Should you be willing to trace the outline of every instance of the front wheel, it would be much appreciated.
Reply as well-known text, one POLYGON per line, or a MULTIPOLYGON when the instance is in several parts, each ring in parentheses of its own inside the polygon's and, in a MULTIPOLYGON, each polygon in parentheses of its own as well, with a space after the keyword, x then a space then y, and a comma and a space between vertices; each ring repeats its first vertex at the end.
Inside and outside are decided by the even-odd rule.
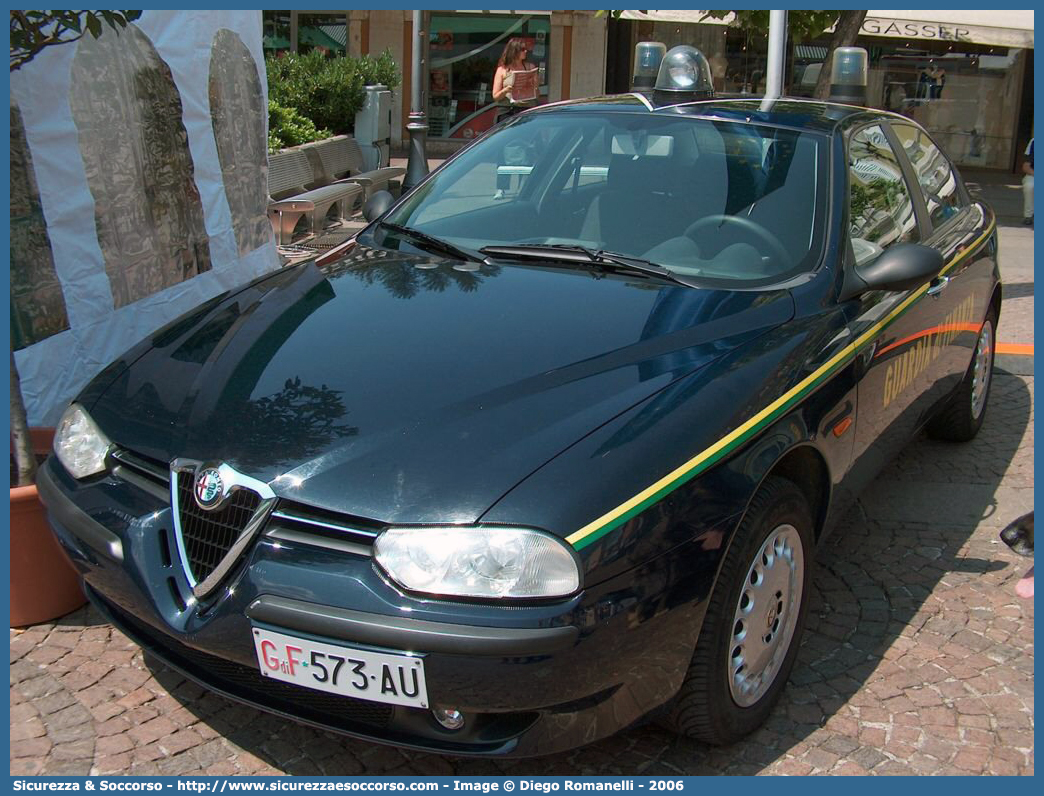
POLYGON ((935 439, 962 442, 969 441, 976 436, 984 420, 992 379, 995 349, 995 330, 997 319, 996 310, 990 309, 980 330, 972 361, 964 378, 955 392, 935 417, 930 420, 926 428, 928 435, 935 439))
POLYGON ((665 723, 677 732, 713 744, 730 744, 762 725, 783 690, 797 654, 807 608, 813 553, 813 527, 811 511, 804 495, 790 480, 769 476, 755 495, 723 562, 687 674, 665 723))

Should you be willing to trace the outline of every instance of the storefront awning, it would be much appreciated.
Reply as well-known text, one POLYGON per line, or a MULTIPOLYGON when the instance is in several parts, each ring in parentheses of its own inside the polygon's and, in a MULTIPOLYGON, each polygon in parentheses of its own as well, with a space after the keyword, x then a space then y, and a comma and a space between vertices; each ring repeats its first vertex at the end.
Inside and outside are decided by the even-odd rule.
MULTIPOLYGON (((1019 48, 1033 48, 1034 11, 1030 10, 922 10, 884 11, 870 10, 862 27, 863 35, 923 41, 956 41, 1019 48)), ((693 10, 677 10, 635 11, 622 11, 621 18, 628 19, 678 23, 729 24, 733 21, 733 14, 721 20, 708 17, 707 11, 693 10)))
POLYGON ((1033 27, 1035 13, 1031 10, 1000 10, 992 11, 970 10, 934 11, 930 10, 886 11, 871 10, 864 21, 861 33, 867 35, 930 42, 940 40, 1032 49, 1034 45, 1033 27))
POLYGON ((824 61, 827 56, 827 48, 822 46, 796 45, 794 49, 795 58, 809 60, 824 61))

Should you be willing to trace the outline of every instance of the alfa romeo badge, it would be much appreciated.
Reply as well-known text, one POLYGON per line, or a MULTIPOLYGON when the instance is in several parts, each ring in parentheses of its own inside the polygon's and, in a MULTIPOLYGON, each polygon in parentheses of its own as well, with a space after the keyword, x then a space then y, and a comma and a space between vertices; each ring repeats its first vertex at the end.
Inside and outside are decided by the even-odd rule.
POLYGON ((223 498, 223 481, 217 468, 209 467, 199 471, 196 477, 194 490, 196 502, 201 508, 209 510, 216 508, 223 498))

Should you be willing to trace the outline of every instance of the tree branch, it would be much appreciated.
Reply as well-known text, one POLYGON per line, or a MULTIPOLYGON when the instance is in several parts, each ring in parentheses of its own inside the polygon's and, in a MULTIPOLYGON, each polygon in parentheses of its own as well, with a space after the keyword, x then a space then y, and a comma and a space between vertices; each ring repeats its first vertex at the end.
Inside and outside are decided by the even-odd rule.
POLYGON ((115 11, 32 11, 10 10, 10 72, 14 71, 30 61, 44 49, 53 45, 73 43, 79 40, 89 31, 96 39, 104 31, 103 22, 118 33, 130 22, 140 18, 141 11, 131 10, 115 11), (71 32, 75 32, 75 36, 68 37, 71 32))
POLYGON ((846 10, 841 13, 832 35, 830 47, 828 48, 827 57, 821 68, 813 95, 817 99, 823 100, 828 98, 830 90, 832 71, 832 59, 831 55, 837 47, 845 47, 854 45, 868 11, 846 10))

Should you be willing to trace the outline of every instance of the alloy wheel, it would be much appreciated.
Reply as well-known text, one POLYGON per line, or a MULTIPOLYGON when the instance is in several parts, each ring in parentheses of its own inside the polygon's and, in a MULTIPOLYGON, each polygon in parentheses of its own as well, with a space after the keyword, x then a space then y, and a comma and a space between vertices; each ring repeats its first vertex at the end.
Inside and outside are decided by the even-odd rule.
POLYGON ((983 326, 978 339, 973 365, 971 399, 971 412, 974 419, 979 417, 985 406, 992 369, 993 343, 993 330, 991 321, 987 319, 983 326))
POLYGON ((741 707, 749 707, 763 697, 774 681, 793 639, 801 604, 804 574, 804 552, 801 537, 792 525, 784 524, 775 528, 766 538, 750 566, 735 609, 728 655, 729 686, 733 700, 741 707))

